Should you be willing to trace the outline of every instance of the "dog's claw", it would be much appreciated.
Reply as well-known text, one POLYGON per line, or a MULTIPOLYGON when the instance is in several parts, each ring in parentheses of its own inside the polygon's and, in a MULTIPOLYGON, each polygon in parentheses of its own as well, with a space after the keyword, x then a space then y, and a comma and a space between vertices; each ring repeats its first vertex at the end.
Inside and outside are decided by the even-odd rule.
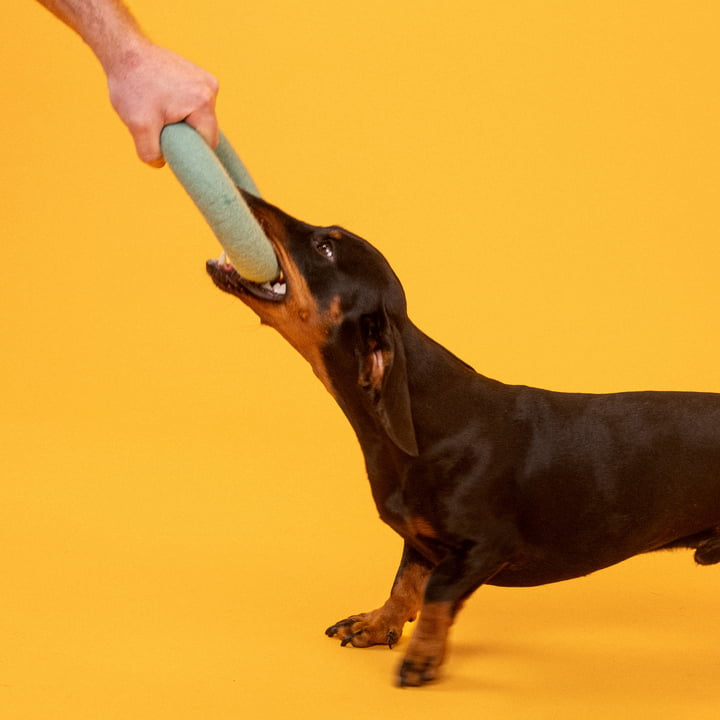
POLYGON ((391 650, 398 642, 402 633, 402 623, 398 624, 395 619, 386 617, 378 610, 371 613, 365 613, 351 616, 332 625, 325 630, 325 634, 329 637, 337 637, 340 641, 341 646, 366 647, 374 645, 387 645, 391 650))
POLYGON ((341 641, 341 647, 344 647, 351 643, 354 638, 361 634, 362 631, 358 631, 347 636, 341 641))
POLYGON ((435 680, 437 675, 438 665, 434 658, 429 657, 420 662, 405 658, 401 664, 398 672, 397 683, 399 687, 419 687, 435 680))
POLYGON ((340 621, 329 627, 325 631, 326 636, 333 637, 338 634, 339 630, 345 627, 351 626, 355 621, 350 618, 346 619, 347 620, 340 621))

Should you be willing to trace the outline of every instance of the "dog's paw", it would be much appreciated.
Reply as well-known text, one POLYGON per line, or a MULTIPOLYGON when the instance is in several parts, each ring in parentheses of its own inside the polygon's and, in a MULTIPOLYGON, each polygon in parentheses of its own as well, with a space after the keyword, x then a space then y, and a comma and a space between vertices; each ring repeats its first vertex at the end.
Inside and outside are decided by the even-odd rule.
POLYGON ((406 656, 401 663, 398 669, 397 678, 397 683, 399 687, 418 687, 426 684, 436 679, 443 658, 435 656, 430 656, 414 658, 406 656))
POLYGON ((709 538, 698 546, 695 552, 694 557, 696 562, 701 565, 711 565, 720 562, 720 535, 716 535, 709 538))
POLYGON ((453 604, 448 602, 425 604, 421 611, 418 625, 410 640, 403 660, 398 670, 397 680, 399 687, 419 687, 436 679, 446 653, 448 632, 453 616, 453 604))
POLYGON ((386 645, 391 648, 398 642, 402 634, 402 628, 405 622, 399 622, 393 618, 388 618, 381 609, 370 612, 353 615, 334 624, 325 631, 326 636, 340 639, 343 647, 349 645, 356 647, 368 647, 374 645, 386 645))

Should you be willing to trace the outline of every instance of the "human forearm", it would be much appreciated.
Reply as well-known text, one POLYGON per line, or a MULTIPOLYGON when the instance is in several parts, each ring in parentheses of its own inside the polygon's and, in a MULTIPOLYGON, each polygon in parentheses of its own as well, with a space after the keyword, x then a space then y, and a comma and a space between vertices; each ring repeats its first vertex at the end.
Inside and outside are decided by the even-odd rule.
POLYGON ((149 40, 125 5, 119 0, 37 0, 83 38, 101 63, 107 77, 111 103, 132 134, 138 155, 144 161, 155 166, 164 164, 158 139, 164 125, 185 120, 213 147, 219 142, 215 105, 219 85, 213 76, 176 53, 149 40))
POLYGON ((119 0, 37 0, 45 7, 71 28, 77 32, 92 50, 102 65, 106 72, 111 72, 117 63, 132 62, 132 54, 150 43, 137 22, 123 3, 119 0))

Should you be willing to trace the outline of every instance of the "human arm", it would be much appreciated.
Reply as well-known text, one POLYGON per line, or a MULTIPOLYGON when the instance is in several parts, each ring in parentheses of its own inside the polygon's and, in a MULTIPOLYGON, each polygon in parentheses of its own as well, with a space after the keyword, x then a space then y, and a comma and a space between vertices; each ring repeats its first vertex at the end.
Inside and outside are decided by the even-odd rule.
POLYGON ((159 142, 160 132, 166 124, 184 120, 198 131, 212 148, 218 143, 218 127, 215 111, 218 82, 212 75, 170 50, 154 43, 146 36, 133 16, 121 0, 39 0, 39 2, 80 35, 96 56, 105 71, 112 105, 132 134, 139 159, 158 168, 164 164, 159 142))

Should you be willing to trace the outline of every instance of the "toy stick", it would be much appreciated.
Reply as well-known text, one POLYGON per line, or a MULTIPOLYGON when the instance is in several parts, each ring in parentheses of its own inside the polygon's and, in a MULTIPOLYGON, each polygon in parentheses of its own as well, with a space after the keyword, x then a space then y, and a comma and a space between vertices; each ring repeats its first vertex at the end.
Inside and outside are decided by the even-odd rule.
POLYGON ((217 150, 213 152, 196 131, 183 121, 163 128, 160 139, 162 152, 173 172, 204 216, 237 272, 249 280, 260 283, 271 281, 278 277, 279 267, 272 246, 237 189, 236 185, 256 195, 258 191, 247 170, 223 133, 217 150))

